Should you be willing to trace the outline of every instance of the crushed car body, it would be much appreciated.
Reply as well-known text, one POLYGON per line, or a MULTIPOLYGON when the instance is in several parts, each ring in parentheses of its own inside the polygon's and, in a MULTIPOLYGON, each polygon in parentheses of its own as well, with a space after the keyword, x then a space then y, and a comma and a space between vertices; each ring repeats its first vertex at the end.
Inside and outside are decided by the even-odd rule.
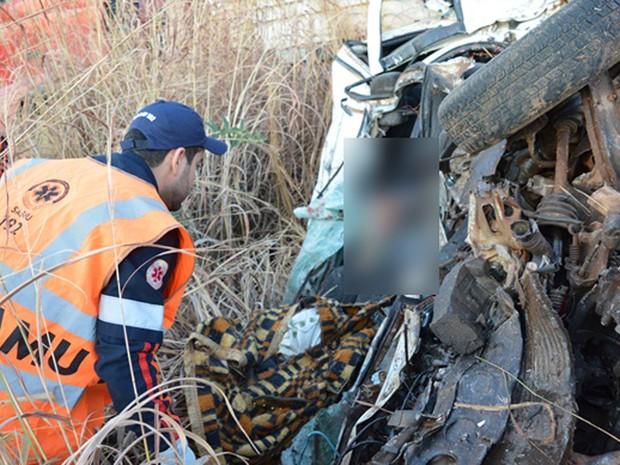
MULTIPOLYGON (((252 463, 272 463, 279 455, 284 465, 318 464, 425 465, 598 465, 619 463, 620 435, 620 112, 617 90, 620 71, 620 4, 610 0, 480 2, 429 0, 426 7, 441 10, 442 18, 434 23, 381 33, 380 0, 369 3, 368 42, 347 42, 335 56, 332 71, 333 115, 321 157, 319 175, 310 203, 294 212, 307 222, 307 234, 286 286, 285 307, 267 312, 276 331, 260 343, 267 356, 248 360, 253 345, 234 324, 218 329, 215 321, 200 327, 186 349, 186 371, 221 388, 195 386, 186 394, 195 433, 214 436, 220 451, 239 451, 252 463), (344 290, 344 144, 350 138, 433 138, 439 141, 439 290, 433 295, 374 296, 370 301, 344 290), (319 373, 298 375, 308 382, 299 388, 285 365, 269 368, 261 364, 282 348, 282 335, 295 328, 291 318, 301 318, 308 302, 346 312, 349 305, 375 310, 364 322, 371 337, 357 348, 355 364, 338 367, 348 373, 323 385, 315 406, 305 398, 319 373), (284 394, 275 382, 266 387, 260 383, 274 375, 273 369, 284 370, 284 394), (223 404, 227 395, 233 400, 226 413, 223 404), (223 347, 222 331, 233 338, 223 347)), ((324 340, 324 327, 300 351, 291 353, 307 362, 329 349, 336 362, 343 353, 337 342, 324 340)), ((327 364, 319 372, 334 372, 334 366, 327 364)))
MULTIPOLYGON (((618 34, 609 32, 620 15, 620 6, 612 1, 574 0, 567 5, 561 2, 427 2, 443 4, 445 17, 433 27, 383 34, 370 17, 368 43, 346 43, 333 62, 333 119, 321 158, 321 171, 309 207, 297 209, 298 216, 309 219, 307 236, 290 278, 286 298, 292 301, 305 295, 319 294, 354 303, 357 297, 343 290, 344 142, 346 138, 393 137, 435 137, 440 141, 440 261, 441 287, 435 296, 400 296, 386 312, 355 383, 340 402, 336 422, 343 423, 328 453, 297 439, 285 456, 289 463, 382 464, 582 464, 617 463, 620 446, 620 388, 618 362, 620 351, 620 246, 618 125, 620 120, 617 92, 620 56, 618 34)), ((299 434, 302 440, 314 432, 308 427, 299 434)))

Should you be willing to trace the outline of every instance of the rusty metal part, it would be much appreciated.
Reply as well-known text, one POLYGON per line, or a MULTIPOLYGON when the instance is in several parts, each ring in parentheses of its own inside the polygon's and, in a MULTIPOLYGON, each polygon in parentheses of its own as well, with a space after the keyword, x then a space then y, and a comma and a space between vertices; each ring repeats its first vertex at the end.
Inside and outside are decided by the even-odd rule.
POLYGON ((496 304, 494 299, 499 291, 499 283, 489 276, 489 265, 482 259, 473 259, 455 266, 445 278, 435 299, 433 320, 430 326, 432 332, 445 344, 462 354, 468 354, 479 348, 484 344, 487 333, 502 323, 510 314, 500 312, 494 316, 490 311, 496 304))
POLYGON ((603 273, 597 285, 596 311, 601 317, 601 324, 606 326, 612 323, 615 324, 615 331, 620 333, 620 270, 617 268, 610 268, 603 273))
POLYGON ((543 115, 531 123, 525 128, 522 131, 527 143, 529 154, 534 163, 542 167, 546 167, 553 166, 553 161, 543 160, 540 159, 536 151, 536 135, 548 124, 548 116, 543 115))
POLYGON ((593 193, 588 201, 588 205, 591 207, 592 215, 595 219, 588 226, 591 231, 579 233, 579 240, 582 250, 580 263, 579 267, 575 266, 569 273, 569 279, 573 285, 578 286, 594 285, 605 268, 620 266, 620 261, 617 255, 617 251, 620 247, 620 193, 608 186, 604 186, 593 193))
MULTIPOLYGON (((482 463, 489 449, 500 440, 506 427, 511 410, 511 394, 520 369, 523 343, 518 315, 513 309, 510 317, 490 335, 486 346, 480 357, 466 370, 460 378, 450 413, 442 429, 431 435, 426 436, 421 442, 410 445, 404 455, 404 463, 408 465, 425 465, 439 463, 448 463, 474 465, 482 463), (453 462, 435 461, 440 458, 449 459, 454 458, 453 462), (496 368, 501 367, 505 372, 496 368), (512 375, 507 377, 506 372, 512 375)), ((461 360, 474 358, 472 356, 464 356, 461 360)))
POLYGON ((509 188, 504 186, 496 186, 493 190, 470 195, 467 231, 467 243, 471 245, 475 256, 501 265, 506 274, 505 286, 510 286, 516 282, 519 272, 523 265, 522 256, 525 252, 512 235, 511 225, 521 219, 522 210, 518 203, 509 193, 509 188))
POLYGON ((467 242, 477 251, 490 250, 496 245, 517 249, 519 248, 512 235, 511 228, 512 223, 519 220, 521 216, 521 209, 516 201, 509 195, 507 190, 498 187, 490 191, 470 196, 470 217, 468 225, 468 237, 467 242))
POLYGON ((587 88, 583 89, 581 93, 588 137, 591 145, 595 161, 595 167, 607 183, 615 187, 620 188, 618 183, 620 178, 620 108, 618 102, 618 96, 616 92, 609 72, 605 72, 591 81, 587 88))
POLYGON ((569 183, 568 178, 569 164, 569 149, 571 136, 576 133, 578 126, 577 117, 567 117, 556 122, 554 126, 556 130, 556 153, 554 187, 552 193, 541 200, 537 208, 535 217, 541 225, 555 226, 567 229, 572 225, 580 225, 581 221, 579 217, 579 212, 576 206, 573 198, 568 191, 569 183))
POLYGON ((578 239, 578 235, 574 235, 569 246, 569 254, 568 261, 573 265, 578 263, 581 255, 581 246, 578 239))
MULTIPOLYGON (((555 166, 555 160, 544 158, 544 155, 537 146, 537 138, 540 132, 546 127, 549 122, 547 115, 542 115, 512 137, 516 139, 524 138, 527 144, 527 149, 524 151, 529 155, 529 159, 533 165, 539 169, 547 168, 551 168, 555 166)), ((515 155, 521 153, 515 151, 515 155)), ((519 171, 523 171, 522 167, 519 171)))
POLYGON ((555 175, 555 179, 554 192, 564 192, 568 186, 568 168, 570 139, 572 134, 576 132, 577 126, 572 120, 562 120, 555 124, 556 132, 556 152, 555 175))
POLYGON ((535 175, 528 178, 526 182, 528 190, 542 197, 545 197, 553 192, 553 182, 550 178, 544 177, 540 175, 535 175))
POLYGON ((594 285, 603 271, 608 267, 609 259, 611 250, 603 244, 604 231, 599 222, 593 224, 597 226, 592 232, 579 232, 578 237, 580 248, 580 260, 573 264, 567 266, 569 282, 575 287, 582 287, 594 285))
MULTIPOLYGON (((576 412, 575 395, 575 379, 570 342, 565 328, 559 316, 552 308, 551 303, 544 291, 539 275, 525 271, 522 280, 523 292, 521 296, 521 304, 525 312, 525 338, 524 361, 521 372, 523 384, 553 404, 550 406, 552 415, 544 407, 534 412, 530 409, 520 409, 513 412, 512 419, 501 442, 495 446, 485 460, 485 465, 561 465, 570 447, 576 421, 574 417, 567 412, 576 412)), ((535 396, 520 385, 516 387, 512 403, 538 402, 549 405, 539 397, 535 396)))
POLYGON ((550 244, 540 232, 535 222, 529 222, 525 220, 519 220, 512 224, 511 228, 513 236, 518 243, 526 250, 535 256, 539 256, 546 255, 550 257, 553 255, 553 250, 550 244))
MULTIPOLYGON (((608 215, 603 222, 591 221, 584 229, 573 236, 573 242, 579 246, 578 260, 571 259, 566 267, 570 284, 574 287, 582 288, 594 285, 606 268, 615 266, 616 260, 614 256, 620 237, 620 215, 616 213, 614 209, 609 209, 601 202, 597 201, 598 207, 608 215)), ((609 199, 609 196, 598 196, 602 200, 609 199)), ((594 201, 596 193, 591 197, 594 201)))

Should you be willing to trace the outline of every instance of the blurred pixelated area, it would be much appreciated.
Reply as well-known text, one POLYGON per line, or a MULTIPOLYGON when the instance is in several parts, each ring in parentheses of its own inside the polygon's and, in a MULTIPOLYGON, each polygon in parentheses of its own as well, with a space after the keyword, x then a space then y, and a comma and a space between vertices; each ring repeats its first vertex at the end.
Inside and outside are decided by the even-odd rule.
POLYGON ((344 272, 346 292, 371 295, 376 294, 435 294, 438 287, 439 188, 438 165, 438 143, 436 139, 379 138, 373 139, 346 139, 345 144, 345 212, 344 272))

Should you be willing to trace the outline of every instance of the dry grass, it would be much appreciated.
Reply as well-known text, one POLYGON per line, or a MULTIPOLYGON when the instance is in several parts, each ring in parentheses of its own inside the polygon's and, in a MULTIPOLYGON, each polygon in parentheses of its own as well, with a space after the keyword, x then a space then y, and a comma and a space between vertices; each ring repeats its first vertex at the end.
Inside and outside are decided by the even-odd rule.
MULTIPOLYGON (((207 116, 212 132, 227 139, 232 148, 224 158, 209 157, 194 191, 179 215, 199 246, 199 262, 181 312, 159 355, 165 379, 174 380, 181 376, 183 340, 199 321, 217 314, 243 318, 256 309, 279 304, 286 279, 304 234, 303 225, 291 215, 294 207, 308 201, 316 176, 322 140, 327 128, 331 107, 329 84, 331 57, 342 39, 353 31, 329 26, 330 41, 319 43, 303 29, 305 22, 299 22, 299 30, 293 30, 287 43, 263 43, 257 24, 257 0, 216 2, 226 6, 217 8, 212 1, 167 0, 164 7, 145 21, 139 21, 130 1, 117 1, 117 15, 107 18, 84 43, 88 56, 59 46, 45 53, 43 77, 19 72, 21 83, 30 89, 18 114, 7 116, 0 105, 0 118, 11 142, 11 158, 38 156, 68 158, 115 151, 132 114, 141 106, 157 98, 175 99, 191 105, 207 116)), ((89 443, 79 463, 108 463, 117 453, 94 453, 94 447, 103 443, 127 451, 129 445, 116 443, 111 431, 129 420, 127 416, 117 417, 89 443)), ((332 2, 317 2, 321 14, 339 15, 332 2)), ((184 401, 178 387, 174 395, 182 414, 184 401)))

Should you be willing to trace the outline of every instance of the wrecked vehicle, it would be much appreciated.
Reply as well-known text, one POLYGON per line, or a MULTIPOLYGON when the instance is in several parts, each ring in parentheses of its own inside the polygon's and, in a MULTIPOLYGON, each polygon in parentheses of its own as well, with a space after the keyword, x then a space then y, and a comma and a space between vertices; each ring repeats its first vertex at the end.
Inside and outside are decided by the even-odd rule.
MULTIPOLYGON (((322 155, 320 172, 310 205, 296 210, 298 217, 309 219, 306 239, 291 273, 285 298, 289 305, 319 295, 333 306, 361 305, 358 297, 343 290, 344 144, 345 138, 437 138, 440 146, 440 288, 435 296, 402 295, 388 301, 380 295, 372 308, 381 307, 367 323, 372 327, 372 338, 347 382, 336 383, 338 394, 320 407, 341 400, 288 431, 278 445, 257 446, 245 456, 260 464, 261 450, 269 449, 269 464, 299 431, 281 457, 282 464, 395 464, 420 465, 527 464, 588 465, 620 463, 620 158, 620 111, 617 94, 620 56, 620 3, 608 0, 481 2, 459 0, 426 2, 443 10, 441 23, 381 34, 380 2, 370 1, 368 43, 349 42, 338 52, 333 65, 333 118, 322 155)), ((267 403, 284 415, 307 406, 294 390, 267 403)), ((198 411, 195 432, 203 434, 237 426, 206 427, 198 411)), ((245 365, 233 360, 223 371, 244 370, 238 381, 247 387, 245 365)), ((232 406, 238 413, 262 406, 243 401, 232 406)), ((306 346, 309 355, 322 339, 322 335, 306 346)), ((197 397, 210 394, 199 387, 191 394, 197 397)), ((285 316, 279 317, 283 331, 289 326, 285 316)), ((185 355, 201 345, 194 339, 185 355)), ((247 431, 257 427, 246 419, 247 431)))
MULTIPOLYGON (((288 299, 319 292, 347 302, 357 298, 342 291, 342 146, 342 137, 436 137, 440 140, 441 202, 441 287, 435 297, 400 297, 387 312, 356 382, 333 412, 343 424, 333 439, 333 451, 317 446, 309 453, 300 440, 288 454, 293 463, 384 464, 585 464, 620 463, 620 389, 618 365, 620 346, 618 278, 619 255, 618 128, 620 113, 617 104, 619 37, 613 25, 620 17, 620 6, 616 2, 576 0, 567 5, 530 3, 530 22, 496 21, 492 26, 472 34, 466 27, 481 9, 468 2, 454 2, 457 23, 375 43, 343 47, 334 66, 336 108, 311 208, 298 212, 309 218, 308 236, 289 282, 288 299), (339 64, 351 73, 346 80, 339 64)), ((505 2, 506 11, 520 11, 527 18, 527 5, 505 2)))

